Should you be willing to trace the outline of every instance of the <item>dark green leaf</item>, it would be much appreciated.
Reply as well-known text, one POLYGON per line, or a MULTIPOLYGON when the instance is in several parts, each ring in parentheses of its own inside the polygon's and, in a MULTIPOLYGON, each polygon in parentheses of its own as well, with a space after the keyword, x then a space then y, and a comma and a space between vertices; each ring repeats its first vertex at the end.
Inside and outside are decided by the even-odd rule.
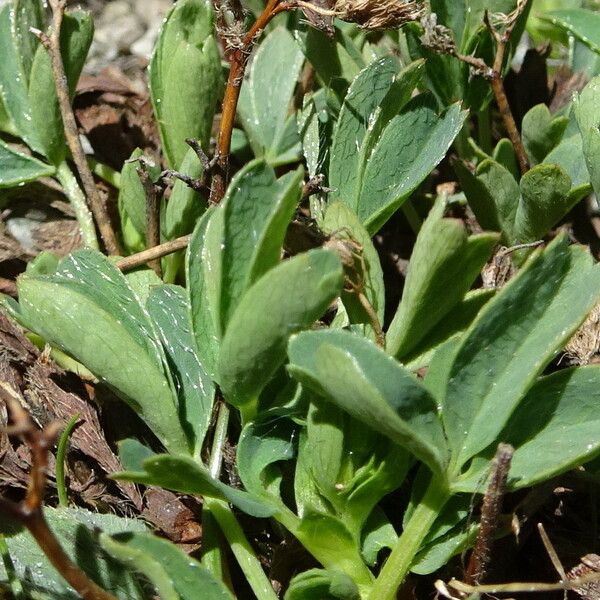
POLYGON ((444 157, 447 151, 462 127, 466 114, 458 104, 454 104, 441 116, 437 115, 428 96, 418 96, 406 105, 400 114, 392 119, 383 132, 372 152, 366 167, 360 196, 353 206, 359 217, 371 233, 375 233, 390 217, 431 172, 444 157))
POLYGON ((334 190, 333 199, 341 199, 356 210, 363 183, 363 177, 371 153, 384 127, 409 99, 421 76, 423 63, 419 62, 413 63, 399 73, 398 62, 390 56, 372 63, 358 74, 352 83, 345 98, 333 135, 329 172, 329 183, 334 190))
POLYGON ((559 238, 542 253, 536 253, 519 274, 508 283, 484 308, 470 329, 462 338, 448 375, 447 388, 443 402, 442 417, 453 454, 453 466, 458 469, 470 458, 496 440, 514 409, 542 370, 579 326, 600 296, 600 270, 593 266, 591 257, 580 247, 569 248, 564 238, 559 238))

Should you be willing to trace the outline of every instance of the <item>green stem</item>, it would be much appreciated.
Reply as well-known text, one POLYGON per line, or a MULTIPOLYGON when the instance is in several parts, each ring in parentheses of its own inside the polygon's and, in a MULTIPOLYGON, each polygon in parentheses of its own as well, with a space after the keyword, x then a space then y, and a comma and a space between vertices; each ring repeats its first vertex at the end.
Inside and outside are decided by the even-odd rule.
POLYGON ((64 161, 57 166, 56 176, 63 187, 64 191, 72 206, 79 225, 84 245, 91 248, 99 249, 98 241, 94 222, 92 214, 87 205, 85 196, 80 187, 67 162, 64 161))
POLYGON ((411 228, 417 236, 422 226, 423 221, 416 210, 411 200, 407 199, 402 206, 402 210, 411 228))
MULTIPOLYGON (((203 511, 208 511, 211 517, 215 519, 224 535, 238 563, 257 599, 258 600, 277 600, 277 597, 269 580, 265 574, 261 564, 229 505, 225 502, 218 499, 205 497, 203 511)), ((214 433, 209 469, 212 476, 218 479, 221 468, 223 449, 226 440, 230 413, 229 408, 225 402, 221 400, 214 433)), ((215 569, 222 568, 218 557, 213 555, 203 557, 203 564, 212 565, 215 569)))
POLYGON ((88 157, 88 162, 93 173, 100 178, 118 190, 121 188, 121 174, 107 165, 88 157))
POLYGON ((0 553, 8 581, 9 587, 15 600, 24 600, 25 595, 14 564, 10 555, 10 551, 4 535, 0 535, 0 553))
POLYGON ((395 600, 398 590, 408 573, 418 551, 443 507, 450 497, 450 493, 445 486, 440 484, 439 480, 433 478, 424 496, 414 511, 374 584, 367 600, 395 600))
POLYGON ((66 453, 70 436, 79 419, 79 413, 69 420, 60 436, 57 447, 55 472, 56 470, 56 482, 59 504, 60 507, 68 507, 68 497, 65 478, 65 473, 66 453))
POLYGON ((219 525, 229 545, 257 600, 279 600, 256 555, 231 509, 227 503, 218 499, 204 497, 204 507, 208 509, 219 525))
POLYGON ((492 139, 489 104, 485 105, 487 106, 477 113, 478 133, 478 140, 480 148, 488 155, 492 155, 492 139))
MULTIPOLYGON (((209 571, 217 578, 222 580, 224 565, 222 551, 219 541, 218 525, 209 508, 205 505, 202 512, 203 544, 202 562, 209 571)), ((210 474, 214 479, 219 479, 221 470, 223 450, 226 439, 229 421, 229 408, 223 401, 219 401, 218 415, 213 435, 209 467, 210 474)))

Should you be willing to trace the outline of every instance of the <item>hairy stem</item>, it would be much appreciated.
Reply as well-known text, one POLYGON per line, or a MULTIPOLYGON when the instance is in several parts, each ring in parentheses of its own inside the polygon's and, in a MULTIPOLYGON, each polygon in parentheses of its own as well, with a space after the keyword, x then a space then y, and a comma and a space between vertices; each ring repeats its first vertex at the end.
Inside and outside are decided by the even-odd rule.
POLYGON ((95 226, 92 214, 89 209, 86 202, 85 196, 81 190, 78 183, 66 161, 57 166, 56 176, 63 187, 64 192, 72 205, 81 233, 83 244, 89 248, 99 249, 95 226))
POLYGON ((398 590, 407 575, 425 538, 450 496, 449 492, 434 476, 427 491, 416 508, 383 567, 373 586, 367 600, 394 600, 398 590))

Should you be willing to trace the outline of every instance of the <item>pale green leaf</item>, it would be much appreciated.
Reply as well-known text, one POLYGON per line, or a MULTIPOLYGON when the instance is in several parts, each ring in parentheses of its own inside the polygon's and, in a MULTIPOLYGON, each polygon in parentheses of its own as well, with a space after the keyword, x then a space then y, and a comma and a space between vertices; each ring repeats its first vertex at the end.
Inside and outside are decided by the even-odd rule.
POLYGON ((222 343, 219 364, 220 384, 226 399, 238 405, 242 405, 254 399, 285 359, 285 352, 289 335, 311 326, 326 310, 329 305, 341 292, 343 284, 343 274, 341 262, 335 254, 327 250, 317 249, 285 261, 262 277, 246 292, 233 315, 222 343))
POLYGON ((362 423, 385 435, 399 445, 409 450, 438 473, 444 470, 447 459, 446 444, 435 401, 413 375, 369 340, 340 330, 304 332, 291 339, 288 351, 290 359, 288 368, 294 377, 340 407, 362 423))
POLYGON ((41 177, 54 175, 54 168, 34 158, 18 152, 12 149, 0 139, 0 188, 11 187, 34 180, 41 177))

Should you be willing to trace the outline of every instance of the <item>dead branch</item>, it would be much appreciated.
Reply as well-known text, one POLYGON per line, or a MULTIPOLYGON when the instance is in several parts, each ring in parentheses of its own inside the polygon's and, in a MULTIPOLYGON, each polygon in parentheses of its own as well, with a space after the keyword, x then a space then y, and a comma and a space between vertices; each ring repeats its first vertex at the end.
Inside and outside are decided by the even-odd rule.
POLYGON ((60 47, 61 28, 66 7, 66 0, 49 0, 52 11, 52 26, 50 36, 42 32, 35 32, 50 55, 53 74, 66 140, 85 191, 90 208, 107 251, 115 256, 121 254, 119 244, 108 215, 97 189, 79 137, 77 125, 71 104, 69 89, 60 47))
POLYGON ((114 596, 104 590, 89 578, 69 557, 48 525, 43 512, 43 501, 46 484, 46 471, 48 464, 48 453, 53 444, 62 426, 56 422, 41 430, 36 428, 28 413, 24 410, 17 394, 7 383, 0 381, 0 397, 11 413, 13 425, 7 429, 10 435, 19 435, 29 446, 32 458, 32 465, 28 487, 25 498, 19 504, 0 497, 0 510, 8 514, 28 530, 34 538, 50 562, 64 578, 79 594, 85 600, 117 600, 114 596))

